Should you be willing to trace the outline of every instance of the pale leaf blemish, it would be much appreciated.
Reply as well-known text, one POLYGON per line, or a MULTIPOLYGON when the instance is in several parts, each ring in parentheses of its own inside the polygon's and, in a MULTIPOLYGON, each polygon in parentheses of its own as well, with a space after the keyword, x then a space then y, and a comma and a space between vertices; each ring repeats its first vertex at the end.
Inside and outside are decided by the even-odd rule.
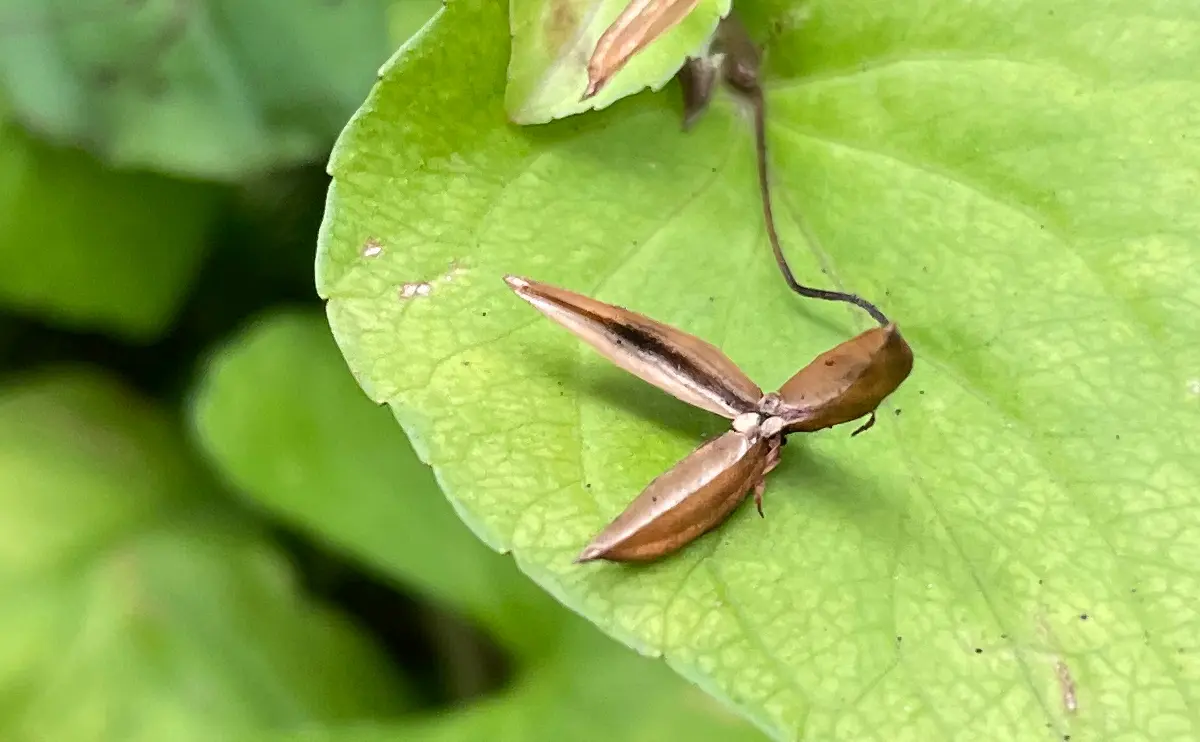
POLYGON ((415 297, 425 297, 431 294, 432 286, 427 282, 412 282, 403 284, 399 289, 398 295, 401 300, 411 299, 415 297))
POLYGON ((363 258, 373 258, 382 254, 383 250, 383 246, 381 242, 374 238, 369 238, 363 243, 360 253, 363 258))
MULTIPOLYGON (((1074 714, 1078 707, 1078 701, 1075 683, 1069 667, 1061 655, 1054 653, 1053 657, 1055 674, 1059 685, 1061 701, 1065 711, 1070 714, 1074 714)), ((1044 608, 1038 612, 1037 623, 1039 633, 1047 643, 1055 643, 1052 631, 1045 617, 1044 608)), ((1087 614, 1081 614, 1081 619, 1086 620, 1087 614)))
POLYGON ((458 261, 452 261, 447 272, 436 278, 430 280, 409 282, 403 284, 399 287, 398 296, 400 300, 406 300, 418 297, 427 297, 432 293, 433 283, 438 281, 447 283, 465 274, 468 270, 461 266, 458 261))
POLYGON ((1064 708, 1068 713, 1074 714, 1078 707, 1075 683, 1067 665, 1061 658, 1057 658, 1055 662, 1055 670, 1058 680, 1060 688, 1062 701, 1064 708))
POLYGON ((453 261, 450 266, 447 272, 439 279, 444 282, 450 282, 456 278, 463 276, 467 273, 467 269, 460 264, 459 261, 453 261))
POLYGON ((1187 382, 1187 386, 1188 392, 1193 395, 1200 396, 1200 379, 1193 379, 1187 382))

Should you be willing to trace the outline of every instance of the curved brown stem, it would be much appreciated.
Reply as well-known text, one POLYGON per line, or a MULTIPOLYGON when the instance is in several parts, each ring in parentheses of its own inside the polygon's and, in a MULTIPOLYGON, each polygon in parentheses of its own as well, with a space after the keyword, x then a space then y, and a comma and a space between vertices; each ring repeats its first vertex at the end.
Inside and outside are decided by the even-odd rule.
POLYGON ((752 103, 754 110, 754 121, 759 182, 766 228, 776 262, 789 288, 803 297, 834 301, 843 301, 857 306, 865 311, 882 326, 889 325, 889 320, 878 307, 857 295, 838 291, 819 289, 800 284, 796 279, 783 253, 774 221, 766 157, 765 103, 763 92, 759 86, 752 89, 742 91, 752 103))

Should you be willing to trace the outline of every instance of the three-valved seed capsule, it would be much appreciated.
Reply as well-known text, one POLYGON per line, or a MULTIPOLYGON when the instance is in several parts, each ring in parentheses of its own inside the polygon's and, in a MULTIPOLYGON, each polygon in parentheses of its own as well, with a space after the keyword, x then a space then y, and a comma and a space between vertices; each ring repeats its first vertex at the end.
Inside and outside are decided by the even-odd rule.
POLYGON ((704 444, 656 479, 582 551, 577 560, 649 561, 671 553, 723 522, 752 489, 761 515, 765 476, 776 466, 785 435, 796 432, 812 432, 870 415, 870 421, 853 433, 857 434, 873 425, 876 407, 906 379, 913 366, 913 353, 893 323, 873 328, 822 354, 798 372, 776 392, 765 394, 721 350, 701 339, 640 314, 557 287, 509 275, 504 280, 521 297, 547 317, 574 333, 619 367, 683 401, 732 420, 732 430, 704 444))

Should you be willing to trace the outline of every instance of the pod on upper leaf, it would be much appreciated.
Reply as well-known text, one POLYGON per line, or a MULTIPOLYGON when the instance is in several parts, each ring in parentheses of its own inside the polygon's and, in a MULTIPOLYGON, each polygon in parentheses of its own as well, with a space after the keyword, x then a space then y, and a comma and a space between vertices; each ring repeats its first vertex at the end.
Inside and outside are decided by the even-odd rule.
POLYGON ((505 280, 515 293, 547 317, 569 330, 619 367, 689 404, 729 419, 755 410, 762 395, 761 389, 751 380, 718 348, 694 336, 627 309, 607 304, 561 288, 515 276, 506 276, 505 280))
POLYGON ((650 561, 674 552, 723 522, 751 490, 760 483, 778 449, 778 437, 765 437, 758 429, 745 432, 731 430, 703 444, 672 468, 652 481, 640 495, 608 526, 596 535, 575 561, 582 562, 598 559, 613 561, 650 561))
POLYGON ((582 98, 585 100, 595 95, 633 56, 680 22, 699 4, 699 0, 631 0, 625 8, 599 38, 587 64, 588 84, 582 98))
POLYGON ((913 352, 893 322, 884 326, 872 328, 818 356, 783 384, 778 391, 763 400, 763 410, 783 419, 785 433, 816 431, 854 420, 870 414, 871 420, 854 432, 855 436, 873 425, 877 408, 909 375, 913 366, 913 352))

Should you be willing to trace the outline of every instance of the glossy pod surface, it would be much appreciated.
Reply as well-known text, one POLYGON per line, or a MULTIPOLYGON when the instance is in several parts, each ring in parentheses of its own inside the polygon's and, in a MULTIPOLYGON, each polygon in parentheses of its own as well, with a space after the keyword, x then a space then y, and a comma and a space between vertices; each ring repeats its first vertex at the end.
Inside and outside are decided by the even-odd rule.
POLYGON ((762 477, 768 461, 769 439, 732 430, 703 444, 672 468, 652 481, 642 493, 608 526, 596 536, 577 558, 577 562, 604 559, 612 561, 644 561, 656 559, 676 551, 724 521, 762 477))
POLYGON ((893 322, 884 327, 873 328, 821 354, 782 385, 776 394, 781 404, 770 411, 784 420, 784 433, 816 431, 861 418, 871 413, 907 378, 913 367, 913 353, 893 322))
POLYGON ((698 4, 699 0, 631 0, 599 38, 587 64, 588 85, 582 99, 593 96, 637 53, 683 20, 698 4))
POLYGON ((547 317, 569 330, 619 367, 681 400, 699 408, 730 419, 755 409, 762 396, 762 390, 716 347, 696 337, 632 311, 604 303, 561 288, 514 276, 507 276, 505 280, 515 293, 547 317))

